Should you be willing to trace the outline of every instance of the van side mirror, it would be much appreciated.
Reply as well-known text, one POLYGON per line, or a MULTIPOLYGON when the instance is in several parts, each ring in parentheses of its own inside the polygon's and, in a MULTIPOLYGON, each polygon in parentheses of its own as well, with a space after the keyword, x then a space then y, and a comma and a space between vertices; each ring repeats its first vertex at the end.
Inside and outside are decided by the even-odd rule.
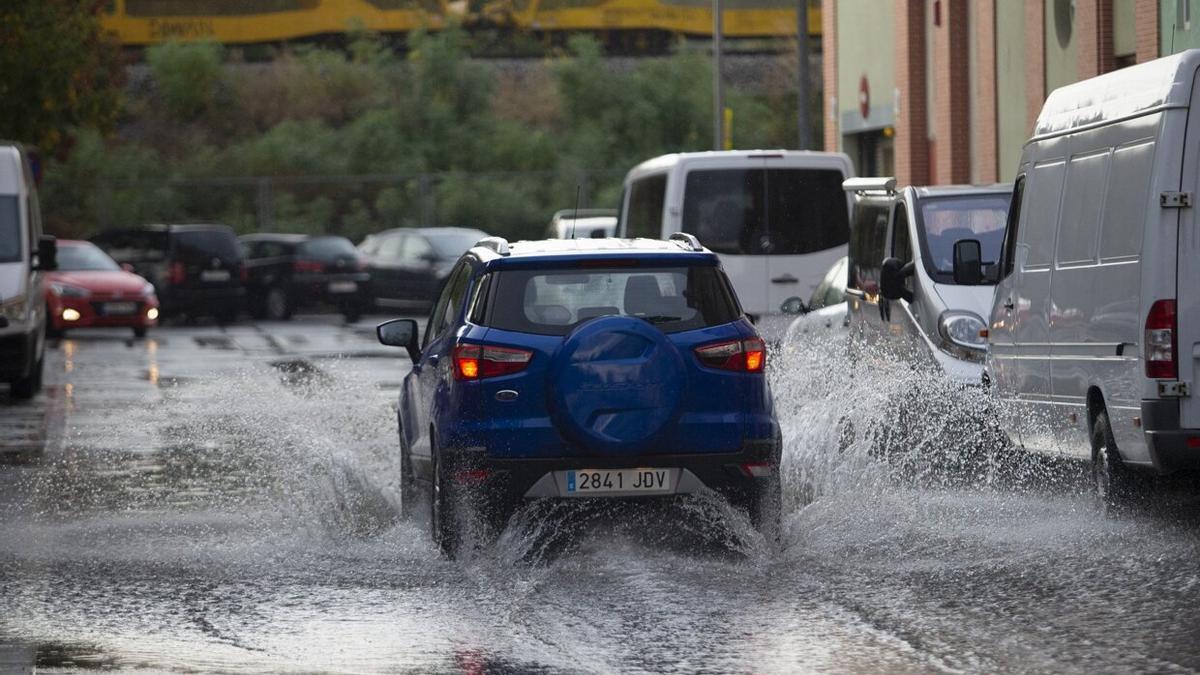
POLYGON ((915 272, 915 268, 912 262, 905 263, 894 257, 888 257, 882 261, 880 276, 880 293, 884 299, 891 300, 903 299, 908 302, 913 302, 914 294, 904 286, 904 280, 915 272))
POLYGON ((781 305, 780 310, 783 314, 792 315, 799 315, 808 313, 808 308, 800 297, 793 296, 785 300, 781 305))
POLYGON ((52 271, 57 270, 57 241, 55 237, 50 235, 42 235, 39 240, 34 268, 41 271, 52 271))
POLYGON ((380 324, 376 327, 377 337, 380 343, 387 346, 404 347, 415 364, 418 360, 421 354, 417 344, 417 339, 419 330, 416 321, 412 319, 394 319, 380 324))
POLYGON ((953 249, 953 276, 955 284, 964 285, 978 285, 984 281, 981 254, 981 246, 979 241, 974 239, 965 239, 955 242, 953 249))

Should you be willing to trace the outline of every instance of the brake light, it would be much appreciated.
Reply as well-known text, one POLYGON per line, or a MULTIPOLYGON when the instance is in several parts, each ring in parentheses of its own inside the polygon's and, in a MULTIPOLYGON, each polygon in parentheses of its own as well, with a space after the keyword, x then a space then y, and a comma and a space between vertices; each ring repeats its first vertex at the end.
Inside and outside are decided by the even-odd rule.
POLYGON ((1176 300, 1157 300, 1151 307, 1146 317, 1144 347, 1146 377, 1156 379, 1176 379, 1178 372, 1176 354, 1176 300))
POLYGON ((490 345, 461 344, 454 347, 454 375, 457 380, 474 380, 511 374, 525 370, 533 355, 531 351, 490 345))
POLYGON ((744 372, 762 372, 765 366, 766 358, 765 343, 758 337, 741 340, 731 341, 697 347, 694 351, 701 362, 708 367, 744 372))
POLYGON ((300 273, 318 273, 323 271, 323 266, 320 262, 305 260, 296 260, 293 264, 293 271, 300 273))
POLYGON ((175 262, 170 265, 168 277, 169 284, 182 284, 186 278, 186 271, 183 262, 175 262))

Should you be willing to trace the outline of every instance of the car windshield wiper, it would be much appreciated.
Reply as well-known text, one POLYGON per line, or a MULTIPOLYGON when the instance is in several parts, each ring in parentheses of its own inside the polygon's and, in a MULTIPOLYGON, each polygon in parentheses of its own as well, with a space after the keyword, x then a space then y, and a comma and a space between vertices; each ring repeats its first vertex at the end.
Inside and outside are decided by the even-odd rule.
POLYGON ((665 323, 667 322, 678 321, 683 317, 662 315, 651 315, 649 316, 639 316, 637 317, 652 324, 665 323))

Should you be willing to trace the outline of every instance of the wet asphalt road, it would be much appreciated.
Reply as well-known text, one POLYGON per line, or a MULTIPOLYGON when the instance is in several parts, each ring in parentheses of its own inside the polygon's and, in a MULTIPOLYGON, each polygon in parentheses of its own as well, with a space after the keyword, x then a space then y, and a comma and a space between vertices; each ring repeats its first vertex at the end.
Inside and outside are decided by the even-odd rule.
MULTIPOLYGON (((773 378, 785 430, 789 507, 779 548, 760 540, 740 514, 703 499, 653 511, 542 504, 518 515, 499 542, 456 564, 437 557, 422 524, 400 521, 394 402, 405 365, 397 353, 375 345, 370 321, 347 327, 331 317, 301 317, 290 323, 169 327, 136 342, 120 331, 80 332, 53 345, 47 356, 47 390, 30 404, 8 401, 0 386, 0 671, 261 672, 1188 672, 1200 670, 1200 507, 1191 495, 1174 495, 1166 506, 1116 520, 1099 515, 1072 471, 1003 459, 952 469, 936 468, 954 449, 936 445, 946 428, 912 430, 915 463, 881 462, 859 441, 838 452, 839 423, 851 409, 860 439, 882 424, 896 394, 923 390, 888 368, 853 366, 822 335, 775 356, 773 378)), ((942 427, 970 402, 949 393, 924 404, 942 427)))

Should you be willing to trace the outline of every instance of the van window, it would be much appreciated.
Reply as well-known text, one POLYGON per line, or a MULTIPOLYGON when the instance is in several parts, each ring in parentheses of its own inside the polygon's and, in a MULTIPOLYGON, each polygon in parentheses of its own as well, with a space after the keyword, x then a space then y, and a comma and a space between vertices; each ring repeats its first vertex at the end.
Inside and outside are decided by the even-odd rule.
POLYGON ((887 254, 887 230, 890 208, 892 201, 883 202, 875 201, 859 201, 855 206, 852 234, 849 249, 849 267, 848 286, 870 293, 877 293, 879 289, 879 274, 882 261, 887 254))
POLYGON ((658 239, 662 237, 662 222, 667 180, 666 174, 656 174, 633 181, 630 186, 625 236, 631 238, 645 238, 658 239))
POLYGON ((1003 267, 999 278, 1005 278, 1013 272, 1015 249, 1018 233, 1018 225, 1021 213, 1025 183, 1025 175, 1020 175, 1015 182, 1007 218, 1004 241, 1004 245, 1001 259, 1003 267))
POLYGON ((1119 147, 1112 153, 1110 185, 1123 187, 1112 190, 1105 196, 1100 239, 1100 258, 1106 260, 1125 257, 1137 257, 1141 251, 1154 157, 1154 143, 1142 141, 1136 144, 1119 147))
POLYGON ((1072 157, 1067 168, 1066 186, 1058 235, 1056 259, 1058 264, 1081 263, 1091 262, 1096 259, 1102 206, 1104 201, 1109 169, 1109 152, 1106 148, 1102 153, 1072 157))
POLYGON ((840 188, 844 177, 840 171, 807 169, 711 169, 691 171, 686 176, 683 201, 682 230, 696 235, 705 246, 718 253, 753 255, 796 255, 826 250, 846 243, 849 235, 844 191, 840 188))
POLYGON ((21 236, 18 197, 4 194, 0 199, 0 263, 7 262, 17 262, 21 260, 21 236))
POLYGON ((1022 230, 1019 241, 1027 247, 1024 268, 1047 266, 1052 260, 1065 172, 1065 162, 1059 159, 1043 164, 1034 166, 1029 187, 1027 216, 1022 222, 1022 230))

